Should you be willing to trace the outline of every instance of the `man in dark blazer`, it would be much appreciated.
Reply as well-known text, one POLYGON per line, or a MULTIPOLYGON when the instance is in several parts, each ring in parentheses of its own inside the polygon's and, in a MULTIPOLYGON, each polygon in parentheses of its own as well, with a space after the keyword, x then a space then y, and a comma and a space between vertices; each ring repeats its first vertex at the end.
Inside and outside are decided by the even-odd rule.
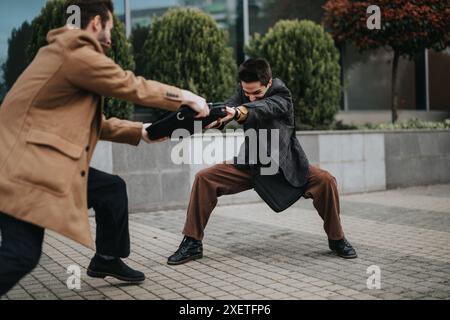
MULTIPOLYGON (((279 134, 278 153, 278 166, 288 183, 296 187, 305 187, 304 198, 313 199, 313 203, 324 223, 324 229, 328 237, 329 248, 341 257, 349 259, 358 257, 355 250, 346 239, 341 225, 339 199, 336 179, 328 172, 310 164, 295 134, 294 108, 290 91, 280 79, 272 79, 272 73, 269 63, 263 59, 249 59, 240 66, 239 75, 240 85, 235 95, 226 102, 228 116, 210 125, 209 128, 220 128, 233 119, 244 126, 244 131, 266 129, 270 130, 278 129, 279 134)), ((229 194, 234 194, 254 188, 253 178, 255 174, 260 174, 261 161, 252 162, 249 157, 251 148, 248 139, 243 145, 239 154, 233 161, 228 161, 203 170, 196 175, 187 212, 187 217, 183 232, 185 236, 177 251, 168 260, 168 265, 177 265, 203 257, 202 241, 209 217, 217 203, 218 197, 229 194)), ((267 151, 271 150, 268 144, 267 151)))

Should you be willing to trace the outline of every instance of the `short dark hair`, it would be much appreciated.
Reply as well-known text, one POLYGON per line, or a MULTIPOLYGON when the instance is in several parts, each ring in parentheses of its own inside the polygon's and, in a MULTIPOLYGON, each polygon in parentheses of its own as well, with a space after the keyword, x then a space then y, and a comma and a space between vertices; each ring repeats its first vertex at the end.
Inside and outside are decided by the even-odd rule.
POLYGON ((86 29, 90 22, 95 16, 99 15, 102 20, 102 27, 105 28, 106 24, 110 19, 109 12, 112 14, 114 13, 114 6, 112 0, 65 0, 64 11, 66 15, 66 19, 71 15, 67 13, 67 7, 74 5, 79 7, 81 12, 81 29, 86 29))
POLYGON ((272 71, 270 65, 266 59, 260 58, 254 59, 249 59, 242 63, 239 69, 239 80, 247 83, 260 81, 266 87, 272 78, 272 71))

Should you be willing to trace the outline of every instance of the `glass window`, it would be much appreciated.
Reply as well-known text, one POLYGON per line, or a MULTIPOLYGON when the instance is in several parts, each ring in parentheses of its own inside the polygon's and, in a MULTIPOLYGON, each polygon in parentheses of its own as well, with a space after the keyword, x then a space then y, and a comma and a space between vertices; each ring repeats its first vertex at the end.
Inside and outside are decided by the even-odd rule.
POLYGON ((119 17, 123 23, 124 21, 125 23, 125 1, 123 0, 115 0, 113 1, 114 5, 114 11, 115 15, 119 17))
POLYGON ((450 48, 442 52, 436 52, 430 49, 428 54, 429 60, 429 84, 430 106, 430 110, 441 110, 450 111, 450 93, 449 89, 450 79, 450 48))
MULTIPOLYGON (((391 93, 392 65, 393 55, 391 51, 382 49, 360 53, 351 45, 347 45, 344 51, 344 57, 343 61, 344 71, 344 89, 346 93, 346 100, 347 110, 391 110, 391 93)), ((399 62, 398 71, 398 75, 399 109, 416 109, 415 84, 415 66, 414 62, 401 58, 399 62)))
POLYGON ((326 3, 326 0, 257 0, 249 0, 250 35, 252 35, 256 32, 261 34, 265 34, 269 28, 276 24, 279 20, 286 19, 308 19, 320 24, 322 22, 323 12, 322 6, 326 3))

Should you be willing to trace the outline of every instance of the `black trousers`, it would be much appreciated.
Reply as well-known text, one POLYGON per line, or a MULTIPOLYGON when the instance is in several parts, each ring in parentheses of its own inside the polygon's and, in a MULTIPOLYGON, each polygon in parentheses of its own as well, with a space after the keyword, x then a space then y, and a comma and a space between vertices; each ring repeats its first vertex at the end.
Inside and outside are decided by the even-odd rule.
MULTIPOLYGON (((130 243, 128 219, 128 199, 125 181, 119 177, 90 168, 88 183, 88 207, 94 209, 96 222, 96 249, 98 254, 124 258, 128 257, 130 253, 130 243)), ((21 221, 0 212, 0 297, 7 292, 36 267, 40 259, 45 230, 40 227, 21 221)))

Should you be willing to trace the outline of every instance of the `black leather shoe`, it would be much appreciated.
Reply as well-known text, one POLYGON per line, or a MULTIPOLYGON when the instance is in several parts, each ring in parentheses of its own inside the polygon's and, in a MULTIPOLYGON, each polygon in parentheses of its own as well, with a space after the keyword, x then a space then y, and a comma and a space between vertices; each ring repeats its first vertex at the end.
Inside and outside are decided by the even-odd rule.
POLYGON ((87 270, 87 275, 94 278, 104 278, 108 276, 113 277, 122 281, 134 283, 144 282, 146 276, 141 272, 135 270, 126 265, 120 258, 117 258, 110 260, 105 259, 97 255, 96 254, 91 261, 89 266, 87 270))
POLYGON ((168 258, 168 265, 179 265, 187 262, 193 260, 199 259, 203 257, 203 252, 202 241, 186 236, 185 236, 178 249, 173 255, 168 258))
POLYGON ((343 258, 350 259, 357 258, 357 256, 356 252, 352 246, 347 240, 344 236, 344 238, 340 240, 328 240, 329 242, 329 248, 339 256, 343 258))

